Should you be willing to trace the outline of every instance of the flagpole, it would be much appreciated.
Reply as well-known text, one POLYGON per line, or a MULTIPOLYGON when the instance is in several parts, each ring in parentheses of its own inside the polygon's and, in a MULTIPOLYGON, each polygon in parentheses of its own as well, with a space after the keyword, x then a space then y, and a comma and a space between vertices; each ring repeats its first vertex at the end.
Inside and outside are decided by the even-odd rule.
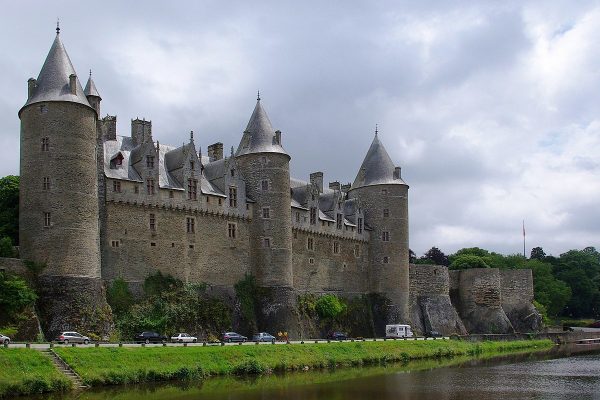
POLYGON ((524 221, 523 219, 523 255, 525 259, 526 257, 526 237, 524 221))

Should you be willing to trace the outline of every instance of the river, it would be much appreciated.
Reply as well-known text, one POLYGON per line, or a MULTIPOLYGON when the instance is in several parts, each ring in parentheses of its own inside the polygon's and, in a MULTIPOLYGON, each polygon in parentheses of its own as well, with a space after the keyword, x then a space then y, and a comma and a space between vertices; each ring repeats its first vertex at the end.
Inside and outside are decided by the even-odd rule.
POLYGON ((535 354, 503 356, 490 359, 464 359, 460 358, 411 362, 406 365, 397 364, 381 367, 347 368, 330 371, 311 371, 247 378, 224 377, 195 382, 99 388, 76 394, 36 396, 22 399, 49 400, 77 399, 84 400, 255 400, 261 399, 326 400, 376 400, 429 399, 442 400, 459 399, 464 400, 479 399, 600 399, 600 346, 570 345, 535 354))

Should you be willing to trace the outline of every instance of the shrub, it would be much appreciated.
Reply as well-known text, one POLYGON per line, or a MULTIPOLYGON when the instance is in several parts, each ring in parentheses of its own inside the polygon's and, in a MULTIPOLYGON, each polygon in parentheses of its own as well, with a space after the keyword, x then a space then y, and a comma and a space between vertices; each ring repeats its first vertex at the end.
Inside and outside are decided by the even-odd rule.
POLYGON ((12 321, 25 307, 34 303, 37 298, 37 296, 33 289, 30 288, 25 280, 15 275, 0 273, 0 317, 4 320, 12 321))
POLYGON ((346 305, 342 302, 340 300, 337 296, 328 294, 320 297, 316 302, 315 306, 315 310, 320 317, 323 318, 334 319, 339 315, 346 309, 346 305))
POLYGON ((0 257, 5 257, 10 258, 14 257, 14 253, 12 239, 7 236, 0 239, 0 257))
POLYGON ((111 285, 107 291, 107 299, 108 303, 111 307, 114 314, 119 316, 129 311, 134 302, 133 296, 129 290, 128 283, 121 278, 117 278, 119 279, 114 280, 111 285))

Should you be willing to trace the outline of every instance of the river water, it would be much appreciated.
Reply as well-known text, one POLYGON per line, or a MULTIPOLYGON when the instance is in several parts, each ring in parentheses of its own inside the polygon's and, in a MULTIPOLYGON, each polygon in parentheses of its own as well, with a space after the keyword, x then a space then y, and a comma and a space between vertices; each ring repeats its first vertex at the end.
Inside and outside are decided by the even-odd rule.
POLYGON ((459 399, 464 400, 479 399, 600 399, 600 346, 591 347, 571 345, 535 354, 505 356, 488 359, 464 359, 460 358, 414 362, 404 365, 395 364, 384 367, 346 368, 331 371, 313 371, 247 378, 224 377, 207 379, 203 381, 174 384, 142 385, 96 389, 77 394, 41 396, 34 399, 57 400, 76 398, 82 400, 254 400, 262 399, 326 400, 396 400, 409 399, 414 400, 429 399, 442 400, 459 399))

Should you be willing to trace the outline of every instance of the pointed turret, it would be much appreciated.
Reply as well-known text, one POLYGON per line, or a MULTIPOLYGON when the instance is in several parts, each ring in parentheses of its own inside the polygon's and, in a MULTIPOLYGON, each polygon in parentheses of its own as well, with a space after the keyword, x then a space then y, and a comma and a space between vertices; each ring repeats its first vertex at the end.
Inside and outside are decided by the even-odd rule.
POLYGON ((363 161, 360 169, 352 186, 352 189, 364 186, 387 184, 399 184, 403 185, 407 184, 400 178, 400 168, 395 166, 376 133, 372 143, 363 161))
POLYGON ((102 99, 100 95, 92 78, 92 73, 90 69, 89 77, 84 90, 84 93, 89 103, 96 111, 99 117, 100 113, 100 103, 102 99))
POLYGON ((274 130, 268 117, 267 114, 261 104, 260 97, 258 97, 256 105, 245 130, 241 141, 235 156, 257 153, 274 153, 287 154, 281 145, 281 139, 280 132, 274 130))
POLYGON ((79 103, 91 107, 88 101, 69 57, 60 39, 58 32, 37 79, 29 81, 29 93, 27 101, 19 113, 28 105, 41 102, 59 101, 79 103))

